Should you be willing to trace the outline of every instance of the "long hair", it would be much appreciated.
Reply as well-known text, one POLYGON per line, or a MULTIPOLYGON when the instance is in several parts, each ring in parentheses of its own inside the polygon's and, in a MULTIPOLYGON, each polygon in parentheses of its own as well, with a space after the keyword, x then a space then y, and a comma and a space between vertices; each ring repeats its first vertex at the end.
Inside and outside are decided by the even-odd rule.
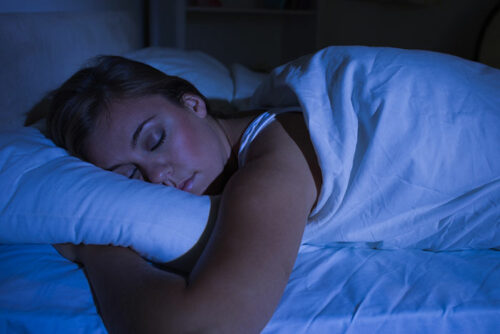
POLYGON ((205 98, 190 82, 175 76, 170 76, 148 65, 117 56, 99 56, 91 61, 88 65, 77 72, 72 76, 57 89, 48 94, 49 107, 46 116, 46 126, 47 136, 54 141, 56 145, 64 148, 71 154, 85 160, 84 144, 85 140, 95 127, 98 118, 104 113, 112 100, 134 98, 157 94, 161 95, 173 103, 182 105, 182 96, 186 93, 198 95, 207 103, 205 98))

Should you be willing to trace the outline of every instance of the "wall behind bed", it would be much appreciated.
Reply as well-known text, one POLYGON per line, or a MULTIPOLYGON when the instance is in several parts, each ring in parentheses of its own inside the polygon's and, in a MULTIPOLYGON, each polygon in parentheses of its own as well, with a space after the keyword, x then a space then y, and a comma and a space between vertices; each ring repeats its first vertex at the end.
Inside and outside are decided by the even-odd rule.
POLYGON ((474 59, 481 37, 482 29, 495 6, 499 4, 500 0, 321 0, 323 7, 320 14, 320 21, 319 38, 321 46, 332 45, 350 45, 357 44, 379 46, 390 46, 414 49, 424 49, 453 54, 468 59, 474 59))
POLYGON ((0 63, 2 67, 0 74, 0 127, 10 127, 21 126, 26 112, 49 91, 55 88, 80 67, 88 58, 101 54, 121 54, 143 47, 145 43, 145 29, 144 0, 10 0, 0 2, 0 45, 2 49, 0 56, 0 63))
POLYGON ((413 49, 422 49, 448 53, 470 59, 475 59, 483 28, 488 17, 499 0, 305 0, 300 2, 308 5, 305 10, 290 10, 290 6, 275 8, 279 4, 300 3, 296 1, 230 0, 206 1, 202 0, 148 0, 159 9, 152 12, 152 19, 164 25, 155 31, 155 44, 201 50, 228 64, 241 63, 251 68, 267 70, 299 56, 330 45, 357 45, 388 46, 413 49), (172 39, 170 28, 175 21, 176 36, 172 39))

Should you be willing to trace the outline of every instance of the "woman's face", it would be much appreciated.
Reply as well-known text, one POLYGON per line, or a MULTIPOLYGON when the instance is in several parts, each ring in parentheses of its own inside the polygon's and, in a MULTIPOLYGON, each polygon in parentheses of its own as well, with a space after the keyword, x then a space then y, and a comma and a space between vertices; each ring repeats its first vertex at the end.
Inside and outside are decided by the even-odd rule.
POLYGON ((85 150, 88 160, 97 166, 132 178, 175 187, 181 190, 195 194, 203 194, 222 172, 230 154, 230 148, 223 133, 216 123, 207 113, 206 105, 200 97, 186 93, 183 97, 184 107, 173 103, 159 95, 154 95, 131 99, 111 101, 107 112, 99 118, 95 129, 86 140, 85 150))

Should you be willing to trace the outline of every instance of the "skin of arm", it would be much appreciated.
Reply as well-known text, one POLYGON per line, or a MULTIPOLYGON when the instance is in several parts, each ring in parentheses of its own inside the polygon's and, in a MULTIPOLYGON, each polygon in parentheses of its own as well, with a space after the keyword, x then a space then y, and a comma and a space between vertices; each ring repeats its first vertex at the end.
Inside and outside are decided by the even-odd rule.
POLYGON ((223 192, 216 223, 207 245, 190 275, 186 278, 154 267, 128 248, 101 246, 78 246, 75 259, 82 262, 96 297, 99 310, 110 333, 212 333, 258 333, 270 319, 281 297, 293 267, 308 216, 316 201, 321 175, 305 127, 297 132, 298 115, 285 117, 267 127, 252 144, 246 165, 232 176, 223 192))

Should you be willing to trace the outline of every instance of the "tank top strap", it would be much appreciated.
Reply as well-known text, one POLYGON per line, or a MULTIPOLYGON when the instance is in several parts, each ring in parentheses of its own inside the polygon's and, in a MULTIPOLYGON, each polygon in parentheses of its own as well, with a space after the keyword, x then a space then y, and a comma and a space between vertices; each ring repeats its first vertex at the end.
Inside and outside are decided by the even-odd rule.
POLYGON ((240 146, 238 152, 238 164, 240 168, 244 166, 249 147, 250 145, 260 132, 263 130, 276 119, 276 115, 282 113, 287 112, 298 111, 301 109, 297 107, 288 107, 284 108, 274 108, 267 111, 261 114, 254 119, 248 126, 243 134, 240 142, 240 146))

